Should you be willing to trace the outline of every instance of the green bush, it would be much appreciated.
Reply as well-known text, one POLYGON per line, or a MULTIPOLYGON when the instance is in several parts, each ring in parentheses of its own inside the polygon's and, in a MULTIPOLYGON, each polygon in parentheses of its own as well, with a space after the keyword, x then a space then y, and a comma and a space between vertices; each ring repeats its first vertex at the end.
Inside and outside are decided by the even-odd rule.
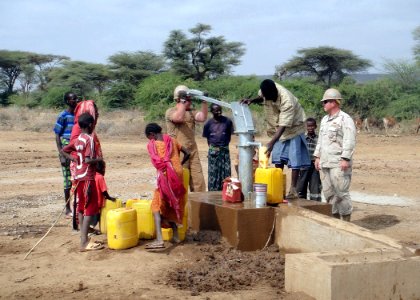
POLYGON ((29 94, 29 95, 18 94, 14 94, 10 96, 9 99, 10 104, 15 105, 19 107, 24 107, 33 108, 37 106, 39 104, 35 98, 34 95, 29 94))
POLYGON ((104 107, 109 108, 127 108, 131 106, 134 100, 134 97, 136 90, 134 86, 130 84, 121 82, 116 82, 107 90, 103 94, 101 98, 101 103, 104 107))
POLYGON ((324 88, 322 86, 312 83, 305 79, 294 79, 281 82, 279 83, 289 90, 292 94, 296 96, 304 109, 307 117, 321 118, 325 114, 322 107, 320 101, 322 98, 324 92, 324 88))
POLYGON ((221 77, 214 80, 206 80, 201 82, 199 89, 203 90, 208 92, 210 97, 227 102, 238 101, 245 98, 256 98, 259 87, 260 81, 256 76, 224 76, 226 77, 221 77))
POLYGON ((172 103, 173 99, 173 91, 176 86, 182 84, 188 85, 191 89, 191 82, 185 81, 180 77, 170 72, 166 72, 151 76, 144 80, 138 87, 135 94, 134 101, 134 105, 146 111, 150 109, 152 105, 156 108, 154 104, 161 103, 172 103))
POLYGON ((69 88, 65 87, 54 87, 49 89, 46 93, 41 96, 42 97, 40 102, 42 107, 53 108, 58 108, 65 107, 65 104, 63 100, 64 94, 70 90, 69 88))
POLYGON ((393 116, 400 120, 413 119, 420 116, 420 100, 418 95, 401 94, 399 98, 391 102, 389 106, 384 110, 386 116, 387 115, 393 116))

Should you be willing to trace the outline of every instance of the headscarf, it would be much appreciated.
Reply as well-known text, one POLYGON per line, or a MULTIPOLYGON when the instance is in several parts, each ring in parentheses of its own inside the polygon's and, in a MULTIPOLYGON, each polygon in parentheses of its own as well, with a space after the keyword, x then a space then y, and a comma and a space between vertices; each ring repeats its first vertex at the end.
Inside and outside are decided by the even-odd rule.
POLYGON ((74 116, 75 114, 74 120, 74 124, 71 135, 71 140, 75 139, 80 135, 81 131, 80 126, 79 128, 78 120, 81 114, 88 112, 94 119, 95 120, 94 125, 94 129, 96 126, 97 121, 96 116, 96 109, 95 105, 94 100, 85 100, 78 103, 75 109, 74 116))
POLYGON ((170 158, 172 152, 173 146, 172 140, 170 136, 166 134, 163 134, 163 140, 165 144, 165 154, 164 158, 160 158, 157 152, 155 143, 155 139, 150 140, 147 146, 148 151, 150 155, 152 164, 154 165, 157 170, 158 175, 157 178, 157 183, 159 190, 161 199, 167 202, 171 208, 175 211, 177 218, 180 222, 181 210, 179 200, 184 196, 186 191, 181 180, 178 176, 172 165, 170 158))
MULTIPOLYGON (((85 100, 78 103, 75 109, 74 125, 72 129, 70 140, 70 144, 74 143, 81 133, 81 129, 78 123, 79 116, 87 112, 87 113, 91 114, 94 119, 94 128, 96 127, 97 121, 96 115, 97 109, 94 100, 85 100)), ((92 135, 95 145, 96 157, 103 157, 100 143, 97 134, 93 130, 92 135)), ((70 167, 70 171, 73 179, 75 172, 75 164, 71 162, 70 167)))

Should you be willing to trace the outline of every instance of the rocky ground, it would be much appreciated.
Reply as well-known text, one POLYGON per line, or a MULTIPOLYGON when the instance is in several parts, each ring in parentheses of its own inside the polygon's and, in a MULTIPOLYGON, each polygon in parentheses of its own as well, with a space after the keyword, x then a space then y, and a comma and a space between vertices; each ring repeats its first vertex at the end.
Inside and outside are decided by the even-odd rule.
MULTIPOLYGON (((53 134, 45 131, 36 132, 0 126, 0 249, 0 299, 35 298, 56 298, 73 299, 82 297, 92 299, 112 299, 117 298, 140 299, 305 299, 305 295, 289 295, 284 290, 284 258, 273 245, 264 251, 242 252, 230 248, 217 232, 190 233, 184 243, 179 245, 168 244, 165 250, 158 252, 146 252, 143 241, 135 248, 118 251, 106 249, 100 251, 84 253, 78 252, 78 234, 72 234, 70 222, 62 217, 49 234, 24 261, 25 255, 51 226, 63 208, 62 183, 53 134)), ((353 177, 352 190, 356 192, 352 222, 379 233, 387 235, 407 244, 420 243, 419 219, 420 205, 418 172, 420 168, 420 138, 414 135, 392 136, 360 134, 358 138, 353 177), (385 206, 379 199, 376 204, 362 202, 369 197, 391 197, 385 206), (407 202, 392 201, 393 197, 397 200, 402 197, 407 202)), ((121 135, 104 134, 100 136, 107 163, 106 177, 110 194, 117 195, 122 199, 148 197, 153 189, 155 172, 151 165, 145 149, 146 141, 140 134, 121 135)), ((207 171, 206 142, 199 137, 199 146, 203 167, 207 171)), ((236 149, 232 145, 232 154, 236 156, 236 149)), ((105 240, 105 236, 97 236, 98 240, 105 240)))

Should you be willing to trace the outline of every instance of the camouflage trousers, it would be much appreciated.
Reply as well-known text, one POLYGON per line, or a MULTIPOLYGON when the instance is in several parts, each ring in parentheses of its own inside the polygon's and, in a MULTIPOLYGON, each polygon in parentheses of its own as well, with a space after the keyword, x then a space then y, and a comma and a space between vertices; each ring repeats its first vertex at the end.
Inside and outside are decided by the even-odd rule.
POLYGON ((332 214, 340 214, 341 216, 350 215, 353 209, 351 199, 349 192, 349 188, 351 183, 352 169, 350 168, 343 172, 340 168, 321 168, 321 179, 324 196, 328 203, 332 204, 332 214))

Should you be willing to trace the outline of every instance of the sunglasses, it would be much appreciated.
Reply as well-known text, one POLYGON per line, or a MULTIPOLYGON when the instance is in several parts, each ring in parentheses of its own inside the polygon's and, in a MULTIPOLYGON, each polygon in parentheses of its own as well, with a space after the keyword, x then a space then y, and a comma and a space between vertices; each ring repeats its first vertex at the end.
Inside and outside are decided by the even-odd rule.
POLYGON ((326 105, 324 104, 335 102, 335 100, 325 100, 321 102, 323 104, 321 105, 326 105))

